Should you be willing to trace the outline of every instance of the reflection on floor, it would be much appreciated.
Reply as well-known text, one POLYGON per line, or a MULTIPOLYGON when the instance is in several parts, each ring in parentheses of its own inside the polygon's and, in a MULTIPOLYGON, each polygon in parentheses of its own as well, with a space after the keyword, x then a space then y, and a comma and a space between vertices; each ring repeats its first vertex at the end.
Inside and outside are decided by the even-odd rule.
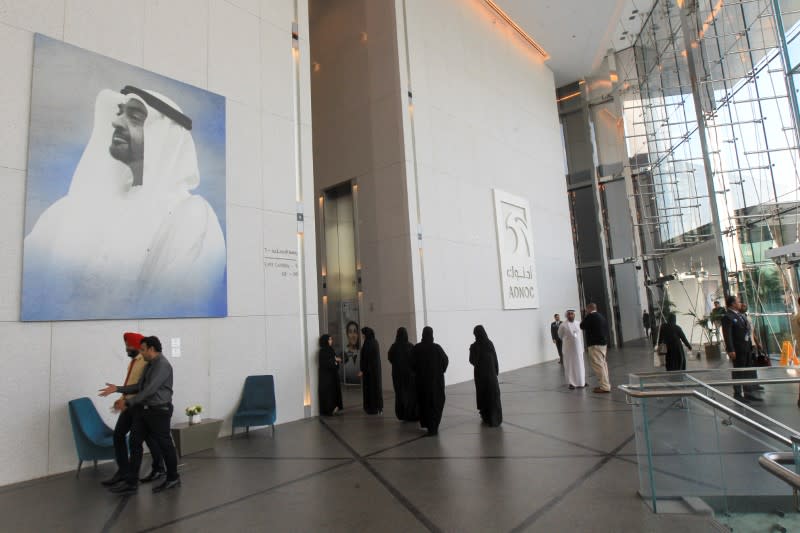
MULTIPOLYGON (((273 440, 267 430, 219 440, 215 450, 184 457, 181 461, 182 488, 154 496, 147 488, 134 497, 116 498, 98 484, 113 472, 111 464, 84 471, 80 479, 68 474, 0 489, 0 528, 5 531, 252 531, 460 531, 693 532, 718 531, 708 518, 651 514, 637 495, 638 482, 631 412, 619 390, 609 395, 592 394, 589 389, 569 391, 564 384, 561 366, 553 362, 501 374, 505 423, 499 428, 483 427, 476 413, 473 383, 449 386, 443 422, 438 438, 427 438, 415 424, 397 422, 393 416, 393 396, 387 393, 383 416, 365 416, 358 406, 361 392, 350 388, 346 393, 348 407, 340 417, 307 420, 278 426, 273 440)), ((609 352, 612 383, 623 383, 629 372, 649 369, 652 355, 641 346, 609 352)))

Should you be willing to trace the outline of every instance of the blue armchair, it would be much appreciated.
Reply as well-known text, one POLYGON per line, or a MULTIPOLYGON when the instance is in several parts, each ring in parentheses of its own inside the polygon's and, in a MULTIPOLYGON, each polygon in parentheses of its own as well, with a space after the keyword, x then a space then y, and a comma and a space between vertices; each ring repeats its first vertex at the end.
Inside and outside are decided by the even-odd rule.
POLYGON ((113 430, 104 423, 89 397, 82 397, 68 402, 70 419, 79 462, 76 474, 78 478, 83 461, 93 460, 96 468, 98 460, 115 459, 113 439, 113 430))
POLYGON ((276 420, 276 409, 274 380, 272 375, 259 375, 257 376, 248 376, 245 381, 244 388, 239 406, 233 417, 231 434, 233 437, 236 427, 245 427, 248 434, 250 426, 270 426, 274 437, 274 424, 276 420))

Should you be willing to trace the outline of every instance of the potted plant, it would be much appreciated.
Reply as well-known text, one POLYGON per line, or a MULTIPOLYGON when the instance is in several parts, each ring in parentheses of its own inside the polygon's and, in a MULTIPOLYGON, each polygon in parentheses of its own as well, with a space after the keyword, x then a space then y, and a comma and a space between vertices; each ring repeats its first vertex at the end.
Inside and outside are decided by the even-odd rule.
POLYGON ((202 406, 198 405, 194 405, 186 408, 185 411, 186 414, 189 418, 189 425, 200 423, 202 419, 200 414, 202 411, 202 406))
POLYGON ((693 312, 686 313, 695 319, 695 325, 699 326, 703 335, 705 355, 707 360, 721 359, 721 348, 719 338, 719 325, 721 321, 721 314, 714 311, 708 316, 699 316, 693 312))

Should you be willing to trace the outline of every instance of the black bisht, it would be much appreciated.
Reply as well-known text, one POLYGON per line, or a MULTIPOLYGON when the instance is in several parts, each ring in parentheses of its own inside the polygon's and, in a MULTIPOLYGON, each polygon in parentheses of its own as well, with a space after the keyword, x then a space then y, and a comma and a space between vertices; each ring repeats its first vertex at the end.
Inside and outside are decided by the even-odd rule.
POLYGON ((406 328, 402 327, 397 330, 395 342, 389 349, 388 358, 392 366, 392 378, 395 394, 395 412, 398 419, 404 421, 415 421, 419 419, 417 404, 417 394, 415 377, 413 372, 411 354, 413 346, 408 340, 408 334, 406 328))
POLYGON ((475 341, 470 347, 469 361, 474 366, 474 377, 476 392, 477 408, 484 423, 492 427, 499 426, 502 422, 502 408, 498 378, 499 368, 497 357, 494 346, 483 327, 479 325, 474 328, 475 341))
POLYGON ((445 389, 444 374, 447 368, 449 360, 441 346, 433 342, 433 330, 429 327, 424 327, 422 335, 422 341, 415 346, 412 351, 412 367, 415 374, 420 421, 420 425, 428 430, 429 435, 437 434, 445 402, 445 389))
POLYGON ((377 414, 383 411, 383 403, 381 373, 380 351, 378 342, 375 337, 374 331, 370 327, 361 328, 365 338, 360 354, 360 370, 362 373, 362 383, 363 403, 364 409, 367 414, 377 414))
POLYGON ((329 344, 330 335, 322 335, 319 341, 318 370, 318 397, 320 414, 324 416, 331 416, 336 408, 343 409, 343 405, 341 388, 335 351, 329 344))

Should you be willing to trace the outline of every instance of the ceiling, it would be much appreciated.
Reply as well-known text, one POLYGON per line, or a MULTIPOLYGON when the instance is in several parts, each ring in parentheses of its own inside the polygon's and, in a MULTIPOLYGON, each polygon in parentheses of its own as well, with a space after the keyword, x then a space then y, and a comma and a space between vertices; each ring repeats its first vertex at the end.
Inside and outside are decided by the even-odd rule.
POLYGON ((618 50, 631 46, 655 0, 493 0, 499 7, 549 53, 550 57, 547 63, 554 73, 557 88, 590 75, 601 62, 610 48, 618 50))

